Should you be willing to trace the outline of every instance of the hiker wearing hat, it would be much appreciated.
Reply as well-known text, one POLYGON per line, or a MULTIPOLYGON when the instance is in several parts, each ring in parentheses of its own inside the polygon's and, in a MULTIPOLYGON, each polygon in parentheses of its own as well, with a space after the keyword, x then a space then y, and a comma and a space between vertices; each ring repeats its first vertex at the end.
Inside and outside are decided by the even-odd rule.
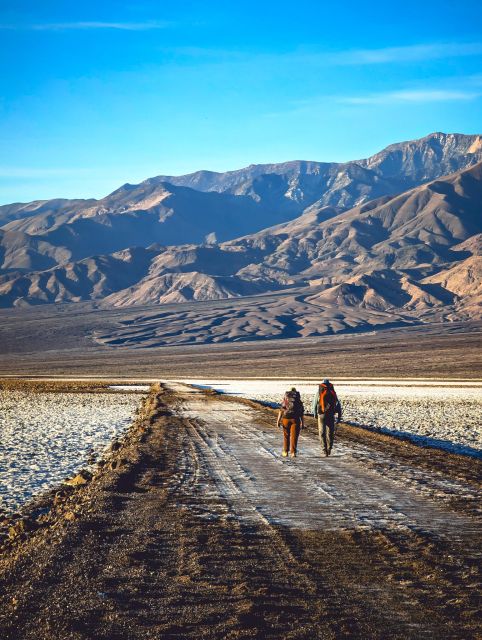
POLYGON ((334 388, 328 379, 324 379, 313 399, 312 408, 313 414, 318 420, 318 427, 320 442, 324 450, 325 456, 330 456, 333 444, 335 432, 335 414, 337 414, 337 422, 340 422, 342 410, 334 388))
POLYGON ((277 426, 283 429, 283 447, 282 456, 287 458, 289 450, 290 457, 294 458, 297 454, 297 445, 300 431, 303 427, 304 408, 300 394, 294 386, 290 390, 285 393, 278 416, 277 422, 277 426))

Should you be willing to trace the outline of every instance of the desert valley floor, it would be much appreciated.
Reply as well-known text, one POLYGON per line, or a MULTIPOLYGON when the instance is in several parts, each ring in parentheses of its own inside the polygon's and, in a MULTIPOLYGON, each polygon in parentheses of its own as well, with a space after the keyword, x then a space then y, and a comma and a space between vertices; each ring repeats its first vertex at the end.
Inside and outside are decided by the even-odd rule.
MULTIPOLYGON (((202 342, 204 332, 209 333, 209 326, 196 331, 201 343, 177 344, 176 337, 190 328, 189 318, 173 328, 173 344, 159 344, 155 334, 158 319, 162 324, 165 312, 174 315, 192 311, 194 319, 214 312, 220 324, 225 310, 232 310, 237 301, 225 300, 193 305, 164 305, 162 314, 157 306, 106 309, 87 303, 64 305, 47 305, 22 309, 0 309, 0 375, 45 376, 105 376, 111 379, 125 377, 158 379, 178 376, 187 377, 219 377, 227 379, 235 377, 295 377, 396 378, 482 378, 482 321, 419 324, 324 336, 283 338, 256 336, 249 340, 223 341, 206 344, 202 342), (131 331, 138 325, 141 332, 136 341, 115 342, 121 332, 131 331)), ((261 305, 262 299, 252 298, 253 304, 261 305)))

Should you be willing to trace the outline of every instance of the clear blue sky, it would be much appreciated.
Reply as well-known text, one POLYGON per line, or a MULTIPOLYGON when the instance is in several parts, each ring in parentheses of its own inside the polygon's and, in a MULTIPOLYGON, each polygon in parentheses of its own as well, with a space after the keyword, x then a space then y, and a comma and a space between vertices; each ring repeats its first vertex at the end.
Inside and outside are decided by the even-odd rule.
POLYGON ((222 171, 255 163, 302 159, 343 161, 367 156, 392 142, 419 137, 434 131, 482 133, 482 3, 473 0, 381 2, 302 0, 291 2, 264 0, 236 2, 217 1, 87 0, 83 2, 0 0, 0 203, 55 197, 101 197, 125 182, 136 182, 157 174, 181 174, 203 168, 222 171))

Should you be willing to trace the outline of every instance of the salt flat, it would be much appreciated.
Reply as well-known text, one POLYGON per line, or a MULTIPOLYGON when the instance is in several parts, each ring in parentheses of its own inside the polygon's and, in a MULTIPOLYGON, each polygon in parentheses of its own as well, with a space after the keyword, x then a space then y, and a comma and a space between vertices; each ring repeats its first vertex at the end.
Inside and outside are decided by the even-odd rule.
POLYGON ((95 460, 110 442, 119 435, 131 424, 135 410, 140 404, 139 393, 35 393, 19 390, 0 390, 0 511, 17 509, 30 498, 53 486, 95 460))
MULTIPOLYGON (((374 379, 370 380, 333 380, 344 409, 343 418, 349 422, 378 429, 397 435, 403 435, 422 442, 462 453, 482 454, 482 382, 459 384, 453 382, 431 381, 391 381, 374 379)), ((190 384, 210 387, 224 393, 276 404, 280 402, 285 390, 294 385, 300 391, 307 412, 311 411, 311 403, 319 381, 275 379, 241 380, 223 379, 182 379, 190 384)))

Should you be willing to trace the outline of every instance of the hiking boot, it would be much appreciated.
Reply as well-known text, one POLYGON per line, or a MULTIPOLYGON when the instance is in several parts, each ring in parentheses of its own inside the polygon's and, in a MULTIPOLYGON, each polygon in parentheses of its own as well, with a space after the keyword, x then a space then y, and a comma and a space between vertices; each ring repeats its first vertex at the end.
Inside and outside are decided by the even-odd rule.
POLYGON ((288 456, 288 452, 286 451, 282 451, 282 457, 286 457, 288 456))

